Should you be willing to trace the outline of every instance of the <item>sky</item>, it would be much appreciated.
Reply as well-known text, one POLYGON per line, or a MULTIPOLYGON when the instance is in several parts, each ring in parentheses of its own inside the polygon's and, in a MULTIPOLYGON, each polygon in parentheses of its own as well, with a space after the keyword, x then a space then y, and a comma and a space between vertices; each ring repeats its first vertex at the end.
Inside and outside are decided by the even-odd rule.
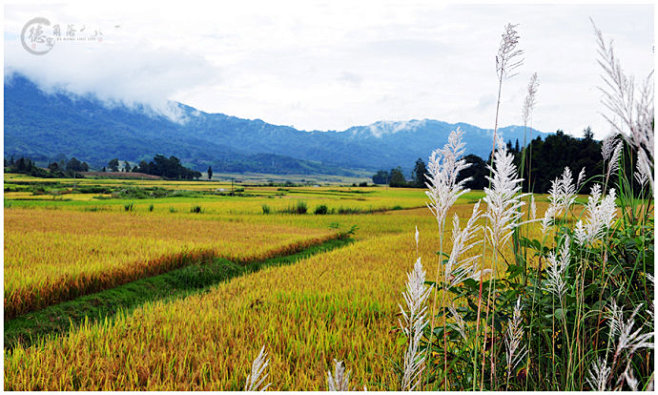
POLYGON ((175 118, 168 101, 178 101, 207 112, 215 112, 308 130, 340 130, 384 120, 434 119, 453 123, 462 122, 493 129, 496 107, 497 84, 495 58, 506 23, 517 24, 524 61, 516 76, 503 81, 500 125, 523 125, 521 110, 531 73, 538 73, 540 84, 531 126, 547 133, 559 129, 579 137, 585 127, 591 126, 597 138, 605 137, 611 131, 601 113, 601 70, 597 62, 597 46, 590 17, 614 45, 625 71, 642 81, 654 68, 654 5, 485 4, 472 4, 402 1, 222 1, 210 3, 188 0, 175 2, 47 2, 37 6, 7 3, 4 9, 4 73, 21 72, 37 82, 44 90, 63 89, 78 94, 93 94, 111 104, 145 104, 175 118), (51 26, 60 25, 63 33, 71 25, 73 41, 57 41, 47 54, 33 55, 21 43, 21 32, 29 21, 37 17, 47 18, 51 26))

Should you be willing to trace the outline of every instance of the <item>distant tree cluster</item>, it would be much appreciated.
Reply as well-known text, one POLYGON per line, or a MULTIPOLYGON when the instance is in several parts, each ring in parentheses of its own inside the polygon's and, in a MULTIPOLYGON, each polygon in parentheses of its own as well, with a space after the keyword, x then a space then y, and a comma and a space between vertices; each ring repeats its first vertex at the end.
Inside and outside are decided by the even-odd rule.
MULTIPOLYGON (((183 166, 178 158, 174 156, 167 157, 158 154, 154 156, 153 160, 147 163, 146 161, 141 161, 138 166, 135 166, 131 171, 159 176, 170 179, 183 179, 187 180, 198 179, 202 176, 201 172, 190 169, 183 166)), ((111 170, 114 168, 111 166, 116 164, 118 170, 118 159, 115 164, 112 160, 108 164, 111 170)))
POLYGON ((372 178, 374 184, 387 184, 392 187, 416 187, 420 188, 425 187, 426 176, 429 174, 425 164, 421 158, 418 158, 415 164, 414 170, 412 171, 410 180, 407 180, 404 175, 401 167, 399 167, 392 169, 388 172, 384 170, 379 170, 372 178))
MULTIPOLYGON (((88 172, 90 170, 89 166, 86 162, 82 162, 74 157, 67 160, 64 155, 60 155, 58 160, 48 163, 47 168, 38 167, 32 159, 22 157, 16 161, 13 156, 9 160, 5 159, 5 172, 26 174, 38 177, 61 178, 80 178, 84 176, 80 173, 88 172)), ((186 180, 199 179, 202 175, 200 172, 184 167, 181 163, 179 159, 174 156, 168 158, 162 155, 156 155, 151 162, 141 161, 138 166, 133 167, 126 161, 122 163, 116 158, 112 159, 102 169, 103 172, 109 171, 114 172, 137 172, 164 177, 170 179, 182 179, 186 180)))
MULTIPOLYGON (((586 174, 586 179, 597 175, 601 175, 604 167, 603 159, 601 153, 601 142, 594 140, 591 129, 587 128, 584 132, 584 138, 580 139, 566 134, 561 130, 543 140, 539 138, 533 139, 527 150, 527 154, 530 165, 529 171, 524 171, 524 190, 533 190, 536 192, 547 193, 551 186, 551 182, 561 174, 565 167, 569 167, 576 177, 584 166, 586 174)), ((515 152, 515 161, 518 167, 521 161, 521 152, 515 152)))
MULTIPOLYGON (((601 142, 594 140, 592 131, 588 126, 583 133, 583 138, 578 138, 565 134, 561 129, 544 139, 538 137, 532 140, 526 149, 525 163, 523 167, 524 191, 532 191, 538 193, 547 193, 551 186, 551 182, 561 174, 565 167, 569 167, 576 178, 583 167, 585 168, 586 179, 602 175, 604 164, 601 152, 601 142)), ((424 188, 427 171, 425 163, 419 158, 416 162, 410 180, 406 180, 400 167, 393 169, 389 172, 380 169, 372 178, 374 184, 387 184, 392 187, 415 187, 424 188)), ((472 179, 466 183, 466 187, 475 190, 481 190, 489 185, 487 178, 490 172, 487 166, 490 162, 491 156, 486 160, 472 154, 464 157, 465 161, 472 166, 460 172, 458 181, 469 177, 472 179)), ((507 144, 508 151, 514 155, 517 169, 522 169, 521 162, 523 155, 523 148, 517 139, 514 144, 509 140, 507 144)), ((634 167, 633 155, 625 159, 625 171, 631 172, 634 167)))
POLYGON ((83 178, 81 172, 89 171, 89 165, 85 162, 81 162, 74 157, 67 161, 65 158, 49 163, 46 169, 37 166, 35 162, 28 158, 22 157, 17 160, 12 156, 9 160, 5 159, 4 164, 6 172, 13 173, 18 173, 25 174, 37 177, 54 178, 83 178))
POLYGON ((66 164, 65 168, 67 171, 82 172, 87 172, 89 171, 89 167, 87 163, 85 162, 81 162, 73 156, 66 164))

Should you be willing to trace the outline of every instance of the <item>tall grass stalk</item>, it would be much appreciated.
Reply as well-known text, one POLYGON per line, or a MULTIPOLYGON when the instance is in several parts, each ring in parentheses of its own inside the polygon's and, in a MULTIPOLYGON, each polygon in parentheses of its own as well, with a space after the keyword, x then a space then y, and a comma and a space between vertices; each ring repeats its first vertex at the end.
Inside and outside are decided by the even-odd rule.
POLYGON ((327 391, 349 391, 349 382, 350 372, 348 371, 346 372, 342 361, 334 360, 334 371, 333 376, 331 371, 327 371, 327 391))
MULTIPOLYGON (((429 189, 426 193, 429 199, 428 207, 436 218, 439 235, 439 254, 434 284, 438 284, 439 280, 441 264, 443 260, 443 242, 445 223, 448 211, 460 196, 470 191, 470 189, 464 188, 464 184, 469 181, 470 177, 458 181, 459 173, 470 166, 462 157, 465 145, 462 141, 463 131, 459 127, 450 133, 447 144, 443 148, 433 151, 428 162, 428 172, 426 185, 429 189)), ((426 353, 430 358, 430 351, 434 334, 438 288, 434 287, 431 315, 430 334, 426 353)), ((446 363, 444 363, 444 381, 447 386, 447 374, 446 363)), ((448 356, 444 351, 444 362, 448 356)), ((442 304, 445 317, 445 303, 442 304)), ((445 295, 444 289, 441 295, 445 295)))
POLYGON ((265 391, 272 383, 264 383, 269 374, 265 372, 269 364, 269 360, 265 351, 265 347, 263 346, 260 351, 258 356, 253 362, 251 371, 246 380, 245 387, 245 391, 265 391))
POLYGON ((401 386, 403 391, 411 391, 417 388, 421 381, 421 375, 425 365, 425 356, 420 349, 420 344, 427 321, 426 315, 427 307, 425 303, 433 287, 425 285, 425 271, 422 266, 420 256, 416 262, 413 269, 407 276, 406 292, 402 294, 406 304, 406 309, 400 306, 400 308, 403 319, 399 324, 408 339, 408 345, 404 357, 404 361, 403 374, 401 386))

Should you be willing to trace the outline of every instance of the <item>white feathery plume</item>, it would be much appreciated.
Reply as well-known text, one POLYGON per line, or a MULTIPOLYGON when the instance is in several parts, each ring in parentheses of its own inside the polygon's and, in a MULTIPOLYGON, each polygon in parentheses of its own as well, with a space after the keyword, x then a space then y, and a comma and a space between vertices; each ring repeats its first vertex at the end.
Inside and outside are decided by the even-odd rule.
POLYGON ((544 214, 544 216, 542 219, 542 233, 546 234, 551 226, 553 225, 553 223, 556 213, 556 208, 552 203, 548 208, 544 214))
POLYGON ((456 325, 456 329, 465 341, 467 339, 466 330, 466 325, 461 315, 452 304, 448 306, 448 309, 454 319, 455 325, 456 325))
POLYGON ((631 129, 632 137, 631 141, 637 151, 637 160, 639 164, 639 171, 643 173, 643 178, 647 180, 653 188, 654 148, 654 129, 653 125, 654 117, 654 94, 653 71, 645 82, 641 90, 640 98, 636 106, 637 120, 636 127, 631 129))
POLYGON ((428 207, 435 216, 439 225, 443 224, 449 209, 460 196, 471 189, 464 188, 464 184, 470 180, 470 177, 457 182, 459 172, 471 166, 464 159, 460 159, 463 155, 465 151, 465 144, 461 140, 464 132, 458 127, 456 130, 451 132, 448 139, 448 143, 441 149, 433 150, 428 163, 428 172, 426 185, 429 189, 426 193, 430 200, 428 207))
POLYGON ((618 59, 615 54, 612 42, 606 43, 600 30, 594 25, 598 46, 599 58, 598 62, 604 72, 602 76, 605 88, 599 88, 603 94, 602 104, 611 112, 612 117, 603 114, 604 118, 610 123, 616 133, 621 134, 623 138, 633 145, 637 151, 638 161, 642 162, 640 169, 646 172, 645 176, 653 188, 653 168, 654 130, 653 126, 654 114, 654 95, 653 72, 651 72, 639 89, 639 95, 636 95, 634 78, 625 74, 618 59))
POLYGON ((614 325, 616 329, 613 333, 618 336, 618 342, 616 352, 618 354, 627 349, 632 354, 636 351, 643 348, 654 348, 654 343, 650 340, 653 336, 653 332, 641 334, 642 326, 633 333, 633 328, 635 324, 635 318, 642 305, 640 303, 634 310, 628 320, 623 321, 623 308, 621 314, 614 318, 618 321, 614 325))
POLYGON ((535 221, 536 219, 536 211, 537 209, 534 197, 534 195, 531 195, 530 209, 530 213, 531 221, 535 221))
POLYGON ((475 246, 481 243, 481 241, 471 242, 477 232, 480 230, 481 226, 476 224, 481 215, 480 207, 480 200, 473 207, 472 214, 463 230, 460 227, 459 217, 456 213, 453 219, 452 242, 452 250, 445 269, 445 283, 453 287, 475 274, 477 270, 477 262, 480 257, 478 256, 469 257, 462 259, 462 256, 472 249, 475 246))
POLYGON ((496 68, 499 81, 514 76, 513 71, 524 63, 521 57, 524 51, 517 49, 520 37, 515 28, 519 25, 515 25, 508 23, 505 27, 505 32, 502 34, 501 41, 498 53, 496 57, 496 68))
POLYGON ((586 209, 587 215, 587 222, 585 225, 582 219, 578 221, 574 229, 575 238, 579 245, 583 245, 593 242, 602 236, 603 231, 612 225, 617 214, 617 210, 615 202, 615 190, 611 189, 608 196, 601 198, 601 188, 600 184, 595 184, 591 190, 586 209))
POLYGON ((645 163, 638 158, 638 159, 636 163, 636 169, 634 173, 634 177, 641 186, 643 186, 647 184, 650 178, 649 176, 650 172, 650 168, 648 171, 645 163))
POLYGON ((609 319, 609 329, 611 338, 612 337, 621 335, 621 325, 624 321, 623 313, 623 309, 617 305, 616 300, 612 299, 610 306, 608 310, 607 315, 609 319))
POLYGON ((571 170, 567 167, 565 167, 562 175, 551 182, 551 187, 549 190, 549 206, 544 215, 542 222, 542 232, 547 234, 549 227, 553 225, 556 216, 562 213, 566 214, 575 201, 576 199, 576 188, 578 187, 573 185, 573 180, 571 170))
POLYGON ((654 165, 653 152, 654 142, 653 135, 654 131, 650 124, 649 126, 641 127, 639 132, 633 134, 633 143, 637 151, 637 171, 641 174, 640 179, 648 181, 653 188, 653 171, 654 165))
POLYGON ((245 385, 245 391, 264 391, 272 384, 270 383, 264 384, 265 381, 269 374, 269 373, 263 374, 267 368, 269 364, 269 358, 267 358, 267 354, 265 351, 265 347, 263 346, 260 351, 259 355, 254 361, 252 365, 252 369, 250 375, 248 375, 245 385))
POLYGON ((576 185, 576 189, 579 189, 582 183, 585 179, 586 175, 586 169, 587 168, 583 167, 580 172, 577 179, 576 185))
POLYGON ((420 350, 420 343, 423 333, 424 328, 428 323, 426 316, 427 307, 425 303, 430 293, 432 286, 425 286, 425 272, 422 266, 420 257, 418 258, 414 266, 414 270, 407 274, 408 280, 406 286, 406 290, 403 295, 407 308, 400 307, 404 322, 399 322, 403 331, 408 338, 409 344, 404 356, 404 370, 402 382, 402 390, 414 390, 420 382, 420 375, 424 367, 424 355, 420 350))
POLYGON ((619 378, 618 383, 621 383, 622 378, 625 381, 632 391, 639 391, 638 385, 638 381, 634 376, 629 362, 621 377, 619 378))
POLYGON ((611 158, 608 164, 608 169, 606 175, 606 180, 612 174, 614 174, 619 168, 619 162, 623 146, 621 141, 616 144, 612 153, 611 158))
POLYGON ((556 178, 552 183, 549 193, 549 199, 556 208, 556 215, 561 213, 566 214, 575 201, 576 197, 576 187, 573 183, 572 173, 569 167, 565 167, 563 172, 561 178, 556 178))
POLYGON ((521 313, 520 297, 519 297, 515 306, 512 319, 508 324, 505 340, 507 351, 506 355, 507 359, 507 377, 510 377, 511 373, 527 354, 527 350, 525 349, 525 345, 521 343, 523 339, 523 333, 521 313))
POLYGON ((417 252, 418 252, 419 246, 419 232, 417 226, 415 228, 415 239, 417 252))
POLYGON ((617 137, 617 133, 613 131, 610 135, 603 140, 602 145, 601 151, 602 157, 604 161, 608 161, 609 160, 616 145, 615 143, 617 137))
POLYGON ((498 91, 496 109, 496 116, 494 126, 492 151, 495 150, 498 137, 498 122, 501 99, 503 80, 512 77, 516 75, 515 70, 522 65, 523 61, 522 55, 524 51, 517 49, 520 37, 516 29, 517 26, 509 23, 505 27, 505 31, 502 35, 498 53, 496 57, 496 70, 498 78, 498 91))
POLYGON ((613 115, 621 120, 621 124, 611 119, 608 115, 602 114, 618 134, 624 134, 624 128, 635 123, 634 92, 635 86, 633 78, 628 76, 623 72, 619 60, 616 56, 611 42, 607 45, 600 30, 594 25, 595 34, 597 39, 599 59, 598 62, 604 72, 602 79, 606 88, 600 88, 603 95, 602 102, 604 105, 613 115))
POLYGON ((530 115, 531 115, 536 103, 536 95, 538 88, 539 83, 537 74, 535 71, 532 75, 527 87, 527 94, 525 98, 524 103, 522 110, 522 114, 524 125, 527 126, 530 120, 530 115))
POLYGON ((606 360, 601 358, 591 364, 586 381, 590 386, 592 390, 599 391, 606 391, 606 384, 611 371, 611 368, 607 366, 606 360))
POLYGON ((492 173, 493 177, 486 176, 491 183, 492 189, 484 187, 485 195, 483 199, 487 204, 487 210, 485 216, 489 222, 486 228, 489 237, 494 247, 501 249, 511 235, 514 228, 518 226, 517 220, 521 215, 520 209, 524 203, 521 200, 525 194, 520 194, 522 179, 518 178, 516 167, 513 162, 515 157, 508 152, 504 143, 499 139, 497 149, 494 154, 494 164, 495 168, 488 166, 492 173))
POLYGON ((328 391, 349 391, 349 380, 350 372, 348 371, 346 372, 342 361, 338 361, 334 359, 334 372, 332 376, 331 371, 327 371, 327 381, 328 391))
POLYGON ((548 258, 550 265, 547 269, 548 276, 546 290, 561 298, 564 296, 566 284, 563 276, 570 262, 570 251, 569 247, 570 241, 568 237, 565 238, 561 251, 559 260, 553 251, 549 252, 548 258))

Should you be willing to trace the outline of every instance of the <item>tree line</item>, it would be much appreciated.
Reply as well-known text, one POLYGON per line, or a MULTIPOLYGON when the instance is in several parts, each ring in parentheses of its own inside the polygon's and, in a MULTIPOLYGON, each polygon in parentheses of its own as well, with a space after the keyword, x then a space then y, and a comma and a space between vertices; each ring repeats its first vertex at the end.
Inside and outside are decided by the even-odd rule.
MULTIPOLYGON (((148 162, 144 160, 140 161, 138 165, 131 167, 130 163, 126 161, 122 167, 122 171, 127 172, 141 173, 158 176, 170 179, 183 179, 187 180, 198 179, 202 176, 201 172, 184 167, 179 158, 172 156, 168 158, 163 155, 159 154, 154 156, 153 160, 148 162)), ((120 163, 117 157, 108 162, 109 171, 116 172, 120 171, 120 163)), ((103 171, 107 170, 104 166, 103 171)))
MULTIPOLYGON (((183 166, 178 158, 174 156, 167 157, 158 154, 154 156, 153 160, 148 162, 143 160, 138 165, 131 167, 130 163, 126 161, 121 165, 117 157, 111 160, 102 168, 102 172, 117 172, 121 171, 126 172, 142 173, 170 179, 182 179, 187 180, 198 179, 202 176, 201 172, 193 170, 183 166)), ((86 162, 82 162, 74 157, 68 160, 64 159, 51 162, 44 168, 37 166, 35 162, 28 158, 22 157, 15 161, 13 156, 8 160, 4 159, 5 172, 26 174, 37 177, 50 178, 79 178, 84 177, 82 173, 90 171, 90 167, 86 162)))
MULTIPOLYGON (((568 135, 561 130, 545 138, 537 137, 529 142, 524 150, 517 139, 513 145, 511 141, 507 142, 508 151, 514 155, 516 167, 523 170, 523 188, 524 192, 548 193, 553 180, 561 175, 564 168, 569 166, 575 178, 584 167, 586 179, 602 175, 605 167, 604 161, 601 153, 602 142, 594 139, 592 130, 588 127, 583 132, 583 137, 579 138, 568 135), (521 166, 523 155, 525 149, 525 163, 521 166)), ((427 170, 424 161, 420 157, 415 163, 410 179, 406 179, 400 166, 389 171, 380 170, 371 177, 375 184, 387 184, 392 187, 412 187, 425 188, 427 170)), ((469 189, 480 190, 488 186, 489 171, 487 167, 491 160, 491 153, 486 160, 471 154, 464 157, 465 161, 472 165, 459 173, 459 180, 469 177, 473 178, 465 184, 469 189)), ((623 159, 623 170, 631 175, 635 165, 635 155, 631 152, 623 159)))
POLYGON ((9 160, 5 159, 4 162, 5 171, 11 173, 18 173, 25 174, 37 177, 48 178, 79 178, 84 177, 79 173, 89 171, 89 167, 86 162, 82 162, 74 157, 69 160, 62 159, 62 160, 49 163, 45 169, 36 165, 35 162, 28 158, 22 157, 17 160, 12 156, 9 160))

